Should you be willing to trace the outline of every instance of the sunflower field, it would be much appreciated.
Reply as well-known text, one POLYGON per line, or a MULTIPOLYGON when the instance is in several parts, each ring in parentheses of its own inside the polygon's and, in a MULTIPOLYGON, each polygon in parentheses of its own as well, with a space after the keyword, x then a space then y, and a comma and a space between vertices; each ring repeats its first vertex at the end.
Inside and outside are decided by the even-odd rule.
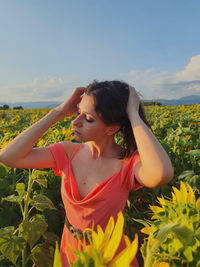
MULTIPOLYGON (((113 233, 109 242, 107 234, 102 231, 93 234, 94 238, 85 249, 85 253, 76 252, 78 260, 73 266, 98 266, 95 256, 87 260, 88 252, 97 251, 95 237, 101 236, 102 241, 105 236, 108 244, 103 247, 109 247, 109 243, 115 242, 114 233, 116 238, 116 229, 124 228, 126 239, 127 248, 118 258, 110 259, 110 263, 106 263, 103 251, 101 266, 128 266, 132 259, 130 255, 135 255, 137 250, 137 256, 140 266, 200 266, 200 127, 200 105, 180 106, 154 106, 145 106, 146 116, 153 132, 170 157, 174 170, 174 177, 170 183, 162 187, 154 189, 144 188, 131 192, 126 207, 124 217, 119 213, 119 221, 114 228, 114 222, 110 222, 113 233)), ((45 267, 58 266, 59 258, 57 247, 60 241, 65 215, 60 193, 60 177, 56 177, 51 169, 38 170, 14 169, 0 164, 0 267, 7 267, 16 266, 20 267, 31 266, 45 267)), ((0 150, 20 133, 45 115, 50 109, 20 110, 0 110, 0 150)), ((73 128, 71 124, 72 116, 58 122, 48 129, 35 146, 41 147, 65 140, 74 142, 73 128)))

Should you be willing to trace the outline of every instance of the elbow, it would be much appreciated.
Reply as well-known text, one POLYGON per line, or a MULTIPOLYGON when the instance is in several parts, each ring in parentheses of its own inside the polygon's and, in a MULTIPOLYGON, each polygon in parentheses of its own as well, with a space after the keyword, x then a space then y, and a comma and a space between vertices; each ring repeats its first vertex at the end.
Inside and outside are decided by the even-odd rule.
POLYGON ((173 179, 174 175, 174 171, 172 167, 170 168, 169 168, 166 170, 161 171, 157 177, 157 179, 155 179, 155 183, 153 185, 152 183, 152 188, 160 187, 165 185, 167 184, 173 179))
POLYGON ((11 162, 10 157, 6 156, 6 154, 5 153, 1 151, 0 154, 0 164, 3 164, 7 166, 10 166, 11 163, 10 160, 11 162))
POLYGON ((141 166, 140 170, 136 173, 136 177, 140 184, 149 188, 155 188, 160 187, 168 183, 172 180, 174 176, 174 171, 171 162, 169 164, 161 165, 158 169, 158 165, 154 168, 149 169, 145 169, 141 166))
POLYGON ((170 173, 166 174, 161 177, 160 184, 157 186, 162 186, 167 184, 173 179, 174 175, 173 169, 170 173))
POLYGON ((158 179, 159 181, 157 187, 159 187, 169 183, 173 178, 174 176, 174 172, 172 164, 170 160, 168 162, 163 165, 159 172, 159 179, 158 179))
POLYGON ((167 182, 165 183, 168 183, 173 179, 174 175, 174 170, 172 165, 170 161, 170 163, 168 167, 167 167, 163 173, 163 180, 167 182))
POLYGON ((169 157, 167 157, 166 160, 163 160, 158 169, 158 183, 156 187, 159 187, 169 183, 172 180, 174 176, 174 172, 173 168, 172 163, 169 157))

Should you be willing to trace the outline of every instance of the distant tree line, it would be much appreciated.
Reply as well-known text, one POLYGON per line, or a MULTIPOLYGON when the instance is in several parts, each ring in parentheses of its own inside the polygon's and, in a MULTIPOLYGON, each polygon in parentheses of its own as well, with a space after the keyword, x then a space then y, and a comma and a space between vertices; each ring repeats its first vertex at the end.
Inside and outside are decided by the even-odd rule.
MULTIPOLYGON (((142 101, 143 105, 145 106, 156 105, 161 106, 162 104, 162 103, 154 101, 142 101)), ((0 106, 0 110, 8 110, 10 108, 9 105, 5 104, 6 105, 0 106)), ((19 109, 17 110, 21 109, 25 109, 21 106, 17 106, 12 108, 16 110, 19 109)))
MULTIPOLYGON (((0 106, 0 110, 8 110, 10 108, 9 105, 5 104, 6 105, 0 106)), ((13 107, 13 109, 23 109, 23 107, 21 106, 15 106, 17 107, 13 107)))
POLYGON ((144 106, 156 105, 161 106, 162 104, 162 103, 154 101, 142 101, 144 106))
POLYGON ((17 107, 13 107, 13 109, 23 109, 23 107, 21 106, 15 106, 17 107))
POLYGON ((4 104, 6 105, 0 106, 0 110, 8 110, 9 109, 9 105, 8 105, 4 104))

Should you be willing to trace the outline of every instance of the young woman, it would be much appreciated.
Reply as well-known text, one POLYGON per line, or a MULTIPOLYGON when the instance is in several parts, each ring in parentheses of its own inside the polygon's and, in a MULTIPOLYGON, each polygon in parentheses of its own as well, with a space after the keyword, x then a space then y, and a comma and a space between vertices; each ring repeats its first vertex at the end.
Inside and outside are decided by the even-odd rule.
MULTIPOLYGON (((77 247, 77 234, 81 239, 83 229, 94 226, 94 230, 98 223, 104 230, 111 215, 116 219, 119 211, 124 211, 129 192, 144 186, 152 188, 164 185, 173 178, 173 170, 171 162, 167 154, 152 132, 147 122, 138 96, 134 88, 123 82, 115 81, 99 82, 95 81, 86 88, 80 87, 75 89, 71 96, 59 106, 51 110, 46 116, 24 131, 6 146, 0 153, 0 163, 16 168, 53 168, 56 175, 62 176, 61 193, 66 213, 66 221, 64 226, 60 249, 63 266, 69 266, 65 251, 67 251, 71 261, 76 259, 70 248, 77 247), (46 130, 59 120, 76 113, 77 117, 73 120, 75 138, 78 143, 63 142, 40 148, 32 148, 46 130), (120 145, 115 142, 115 133, 121 135, 122 141, 120 145)), ((124 239, 122 239, 116 255, 125 247, 124 239)), ((137 260, 133 259, 134 266, 138 266, 137 260)))

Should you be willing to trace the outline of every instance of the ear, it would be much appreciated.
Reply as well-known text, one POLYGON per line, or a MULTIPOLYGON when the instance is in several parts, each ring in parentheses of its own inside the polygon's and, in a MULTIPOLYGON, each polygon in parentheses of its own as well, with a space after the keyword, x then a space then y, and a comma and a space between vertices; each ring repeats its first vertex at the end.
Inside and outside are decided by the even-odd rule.
POLYGON ((111 125, 113 126, 109 126, 107 130, 107 135, 113 135, 118 132, 121 127, 120 125, 111 125))

